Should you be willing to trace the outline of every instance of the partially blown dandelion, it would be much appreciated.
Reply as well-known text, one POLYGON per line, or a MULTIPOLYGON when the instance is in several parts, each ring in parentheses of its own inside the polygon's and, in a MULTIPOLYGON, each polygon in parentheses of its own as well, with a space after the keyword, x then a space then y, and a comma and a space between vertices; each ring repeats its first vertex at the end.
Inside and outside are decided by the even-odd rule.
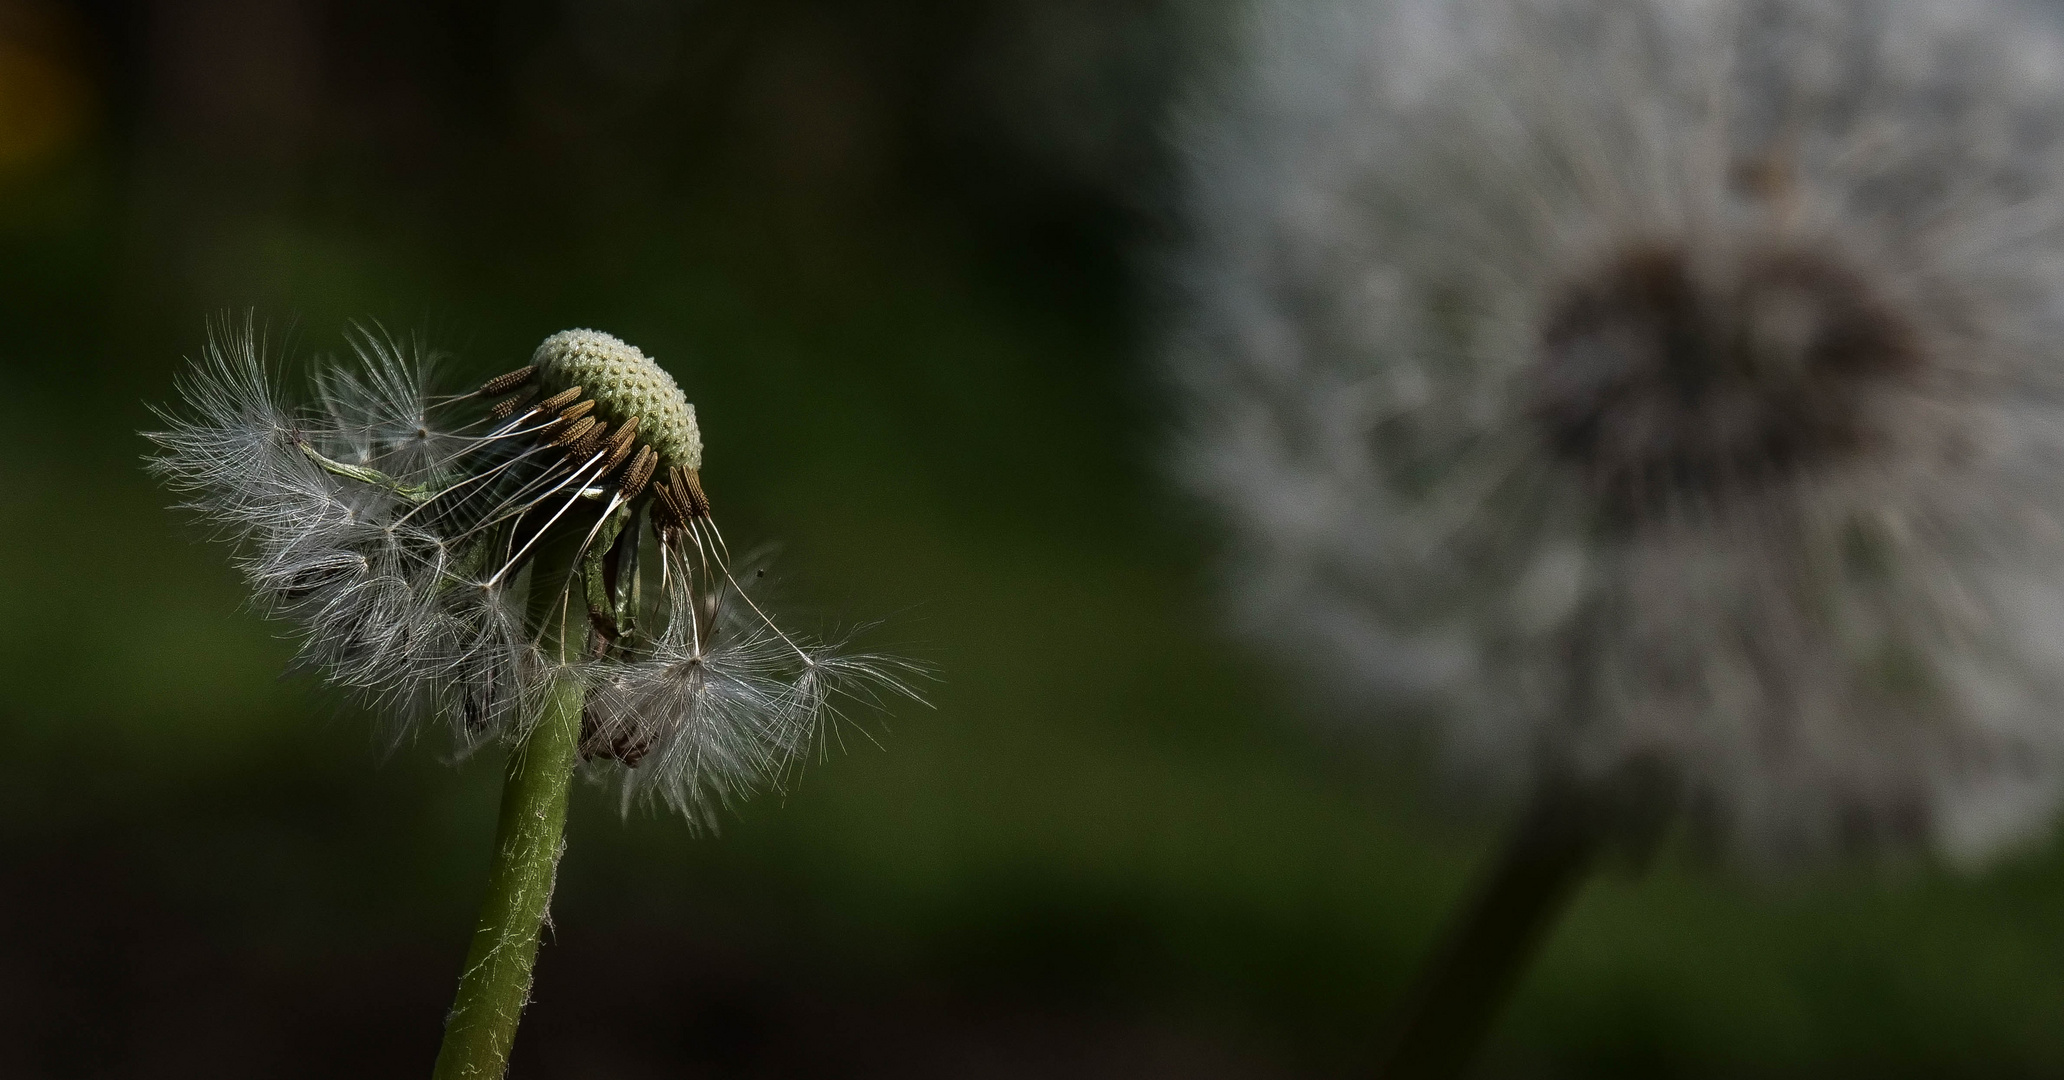
POLYGON ((498 1075, 520 1010, 558 848, 567 777, 577 758, 623 775, 625 798, 653 795, 702 824, 735 796, 777 782, 846 699, 909 693, 910 664, 808 639, 778 627, 740 583, 701 486, 702 442, 694 411, 670 375, 635 348, 607 334, 579 329, 547 337, 528 364, 461 395, 437 393, 433 360, 366 332, 353 338, 356 363, 320 369, 304 405, 285 400, 253 326, 215 337, 179 387, 188 409, 166 414, 151 467, 240 552, 240 564, 260 607, 297 625, 302 664, 367 700, 404 735, 441 723, 462 748, 498 741, 515 748, 494 883, 439 1068, 441 1075, 498 1075))
POLYGON ((1251 625, 1318 658, 1361 698, 1429 702, 1457 773, 1523 792, 1598 791, 1640 773, 1716 845, 1754 862, 1926 847, 1970 863, 2042 833, 2064 791, 2064 119, 2064 53, 2051 26, 2006 0, 1331 0, 1259 5, 1248 24, 1246 64, 1189 117, 1191 245, 1178 263, 1189 297, 1173 365, 1188 401, 1187 477, 1234 527, 1237 595, 1251 625))

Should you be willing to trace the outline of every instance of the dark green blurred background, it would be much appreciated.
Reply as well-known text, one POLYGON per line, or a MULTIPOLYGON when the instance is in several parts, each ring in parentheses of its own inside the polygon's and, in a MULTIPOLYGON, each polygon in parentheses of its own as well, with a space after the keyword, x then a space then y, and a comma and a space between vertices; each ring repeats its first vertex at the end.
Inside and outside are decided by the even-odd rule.
MULTIPOLYGON (((174 0, 76 5, 0 0, 0 789, 0 1077, 359 1077, 427 1073, 482 883, 500 770, 493 754, 456 764, 429 742, 386 753, 365 723, 305 679, 279 677, 291 645, 245 610, 224 549, 200 542, 140 472, 141 430, 213 313, 257 308, 303 357, 337 349, 348 319, 369 316, 457 351, 472 376, 516 366, 545 334, 574 325, 612 330, 663 360, 697 402, 710 449, 705 479, 732 543, 780 540, 787 599, 831 622, 886 618, 872 639, 935 665, 934 706, 875 719, 785 796, 749 803, 711 838, 587 787, 578 795, 550 934, 514 1077, 817 1076, 1351 1076, 1496 829, 1448 816, 1416 771, 1331 730, 1291 677, 1217 631, 1207 528, 1164 484, 1157 455, 1170 421, 1153 379, 1153 250, 1168 237, 1159 117, 1188 66, 1213 52, 1208 6, 1085 0, 859 3, 174 0)), ((1675 858, 1595 882, 1549 944, 1493 1044, 1486 1075, 2064 1075, 2064 861, 2052 850, 1970 877, 1917 868, 1756 883, 1675 858)))

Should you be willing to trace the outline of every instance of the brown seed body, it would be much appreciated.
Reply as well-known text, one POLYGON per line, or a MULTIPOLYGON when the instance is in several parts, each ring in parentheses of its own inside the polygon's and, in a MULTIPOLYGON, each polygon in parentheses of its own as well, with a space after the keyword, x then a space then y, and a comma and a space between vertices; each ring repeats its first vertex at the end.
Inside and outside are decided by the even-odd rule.
POLYGON ((590 418, 581 418, 565 428, 552 441, 553 445, 572 448, 590 432, 597 422, 590 418))
POLYGON ((621 486, 622 497, 627 501, 634 499, 641 493, 652 475, 658 460, 658 455, 648 446, 641 446, 624 476, 621 486))
POLYGON ((506 419, 536 396, 536 388, 530 387, 497 402, 490 410, 490 415, 497 420, 506 419))
POLYGON ((556 414, 562 409, 580 399, 583 391, 580 386, 573 386, 550 397, 539 404, 538 410, 548 415, 556 414))
MULTIPOLYGON (((574 445, 570 449, 573 456, 584 459, 591 457, 604 445, 609 425, 598 421, 595 426, 574 445)), ((607 472, 606 466, 603 471, 607 472)))
POLYGON ((663 482, 653 484, 655 499, 655 515, 660 525, 667 528, 678 528, 686 523, 686 514, 682 504, 670 484, 663 482))
POLYGON ((628 420, 611 441, 609 456, 602 470, 606 474, 612 472, 629 456, 635 444, 638 422, 638 418, 634 416, 628 420))
POLYGON ((674 471, 674 484, 684 504, 685 516, 692 519, 706 517, 710 514, 710 504, 699 483, 699 471, 682 469, 677 467, 674 471))
POLYGON ((526 366, 491 379, 482 385, 480 392, 483 396, 497 396, 528 383, 535 377, 537 370, 534 364, 526 366))

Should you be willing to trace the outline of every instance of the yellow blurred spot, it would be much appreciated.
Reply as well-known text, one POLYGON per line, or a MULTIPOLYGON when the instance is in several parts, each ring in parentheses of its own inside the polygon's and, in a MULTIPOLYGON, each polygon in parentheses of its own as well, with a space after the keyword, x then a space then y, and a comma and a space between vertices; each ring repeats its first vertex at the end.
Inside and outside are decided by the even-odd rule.
POLYGON ((0 18, 0 170, 13 173, 59 155, 76 141, 88 121, 90 90, 77 62, 75 50, 64 47, 74 37, 56 11, 20 11, 17 5, 7 5, 6 18, 0 18))

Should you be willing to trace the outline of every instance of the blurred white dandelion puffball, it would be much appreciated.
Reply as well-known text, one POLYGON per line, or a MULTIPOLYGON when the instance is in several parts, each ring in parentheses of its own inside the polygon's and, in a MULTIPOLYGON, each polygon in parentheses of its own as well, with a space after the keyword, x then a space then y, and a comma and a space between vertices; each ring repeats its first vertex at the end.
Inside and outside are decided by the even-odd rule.
POLYGON ((777 627, 735 573, 701 485, 703 445, 694 409, 671 376, 638 349, 606 333, 578 329, 548 336, 527 364, 463 393, 440 392, 436 356, 370 333, 357 334, 350 359, 320 363, 303 400, 290 399, 254 325, 220 328, 179 386, 186 408, 165 411, 152 468, 200 517, 240 547, 239 564, 260 610, 292 623, 301 642, 300 664, 365 700, 404 737, 427 725, 446 726, 459 746, 523 743, 557 684, 577 683, 584 703, 580 751, 594 769, 621 774, 625 796, 656 797, 703 824, 736 795, 775 783, 847 700, 910 694, 907 662, 854 652, 777 627))
POLYGON ((1967 864, 2044 833, 2064 782, 2064 47, 2043 16, 1995 0, 1324 0, 1260 4, 1243 23, 1241 58, 1182 117, 1189 239, 1174 261, 1182 292, 1171 363, 1184 396, 1184 476, 1231 524, 1230 582, 1246 625, 1328 670, 1366 712, 1432 716, 1455 773, 1521 791, 1656 766, 1701 835, 1749 860, 1927 848, 1967 864))

